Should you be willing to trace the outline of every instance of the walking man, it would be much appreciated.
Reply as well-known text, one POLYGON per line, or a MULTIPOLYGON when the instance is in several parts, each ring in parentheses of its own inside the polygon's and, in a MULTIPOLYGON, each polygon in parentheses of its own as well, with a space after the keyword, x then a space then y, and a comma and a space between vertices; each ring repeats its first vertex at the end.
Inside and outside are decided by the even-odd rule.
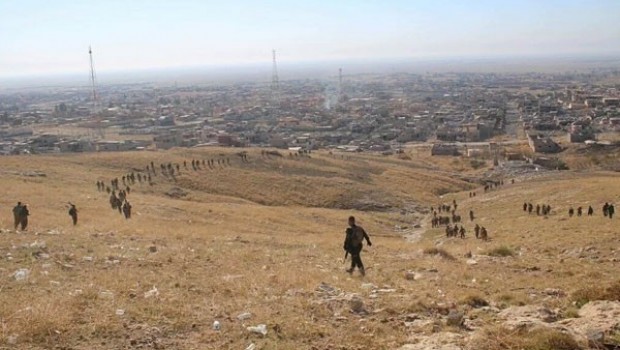
POLYGON ((16 231, 21 221, 22 203, 20 202, 18 202, 16 206, 13 208, 14 222, 14 228, 16 231))
POLYGON ((346 235, 344 243, 344 250, 350 254, 352 259, 351 266, 347 271, 348 273, 352 274, 355 268, 358 267, 361 274, 363 277, 365 274, 365 270, 360 256, 363 246, 363 239, 367 241, 368 246, 373 246, 368 235, 362 227, 356 225, 354 216, 350 216, 348 220, 349 228, 346 229, 346 235))
POLYGON ((68 212, 72 219, 72 221, 74 226, 77 225, 78 218, 77 214, 78 212, 75 205, 71 203, 68 204, 70 204, 70 208, 68 212))

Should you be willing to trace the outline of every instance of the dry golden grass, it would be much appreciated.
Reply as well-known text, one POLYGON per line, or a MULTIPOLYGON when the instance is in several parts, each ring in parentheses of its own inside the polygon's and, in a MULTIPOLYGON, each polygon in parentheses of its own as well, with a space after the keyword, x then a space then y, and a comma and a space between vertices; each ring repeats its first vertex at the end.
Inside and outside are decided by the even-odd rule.
POLYGON ((470 199, 467 194, 475 186, 460 178, 477 174, 476 170, 452 175, 450 165, 432 163, 432 159, 354 155, 342 160, 339 154, 313 153, 310 159, 265 159, 258 151, 250 150, 250 164, 243 164, 232 149, 182 149, 170 151, 0 158, 2 187, 0 229, 0 347, 94 349, 127 348, 206 349, 246 348, 252 341, 260 349, 394 349, 407 342, 412 331, 405 327, 401 316, 415 312, 430 318, 445 314, 451 308, 471 307, 485 301, 498 305, 538 303, 567 308, 571 298, 550 298, 542 292, 545 288, 560 288, 571 294, 584 285, 610 283, 617 280, 618 237, 616 220, 602 219, 600 205, 620 197, 616 173, 565 173, 516 183, 470 199), (107 194, 96 191, 95 180, 108 180, 150 163, 229 157, 233 165, 219 170, 182 171, 176 182, 155 176, 155 186, 135 185, 129 197, 135 210, 130 221, 108 208, 107 194), (462 216, 473 208, 477 222, 489 230, 490 242, 472 239, 473 223, 465 222, 467 239, 446 238, 442 229, 423 229, 420 242, 406 243, 394 226, 413 226, 425 217, 423 210, 439 203, 458 201, 462 216), (373 243, 362 255, 368 270, 365 278, 344 273, 342 242, 347 216, 354 215, 371 236, 373 243), (363 298, 368 315, 351 313, 347 301, 328 297, 316 291, 323 282, 337 289, 335 296, 357 294, 363 298), (19 199, 31 206, 30 228, 25 233, 12 232, 11 208, 19 199), (553 214, 546 218, 526 214, 520 209, 523 202, 550 203, 553 214), (595 205, 595 217, 567 218, 569 206, 595 205), (493 258, 482 254, 504 244, 517 253, 513 257, 493 258), (66 201, 78 204, 79 224, 73 227, 67 214, 66 201), (249 333, 246 326, 264 323, 270 329, 266 337, 249 333), (453 261, 423 253, 424 248, 448 251, 453 261), (189 193, 184 198, 170 198, 165 193, 176 186, 189 193), (11 275, 20 268, 30 269, 28 280, 16 281, 11 275), (405 273, 412 270, 421 273, 420 280, 406 280, 405 273), (477 265, 466 265, 464 255, 471 252, 477 265), (235 317, 245 311, 252 313, 250 320, 240 321, 235 317), (365 284, 395 291, 377 294, 365 284), (23 176, 30 171, 43 171, 46 177, 23 176), (148 299, 144 295, 155 286, 159 294, 148 299), (211 330, 214 319, 222 323, 222 331, 211 330), (378 211, 361 211, 354 208, 374 208, 378 211), (438 198, 436 192, 454 192, 438 198))

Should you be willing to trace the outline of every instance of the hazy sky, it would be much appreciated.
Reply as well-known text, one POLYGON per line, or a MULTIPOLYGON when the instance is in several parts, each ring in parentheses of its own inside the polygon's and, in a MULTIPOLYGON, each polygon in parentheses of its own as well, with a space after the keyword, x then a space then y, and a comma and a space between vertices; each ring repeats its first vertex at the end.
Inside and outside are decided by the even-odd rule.
POLYGON ((0 76, 48 73, 81 72, 88 70, 88 46, 92 44, 97 71, 264 62, 270 65, 272 47, 277 50, 279 62, 356 59, 454 57, 459 56, 610 54, 620 54, 620 0, 427 0, 277 0, 273 1, 207 0, 0 0, 0 76))

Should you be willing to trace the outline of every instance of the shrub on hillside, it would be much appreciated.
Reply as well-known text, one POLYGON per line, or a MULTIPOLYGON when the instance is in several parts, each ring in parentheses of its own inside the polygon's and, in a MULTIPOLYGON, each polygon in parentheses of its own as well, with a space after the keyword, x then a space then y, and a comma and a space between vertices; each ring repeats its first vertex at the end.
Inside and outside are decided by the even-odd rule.
POLYGON ((573 293, 571 297, 572 301, 575 302, 576 306, 580 307, 584 305, 590 301, 599 300, 605 300, 616 301, 620 300, 620 280, 609 286, 592 285, 578 290, 573 293))
POLYGON ((435 247, 430 247, 432 248, 428 248, 424 249, 423 253, 427 255, 437 255, 444 259, 452 261, 456 260, 456 258, 446 251, 444 249, 435 247))
POLYGON ((496 248, 495 248, 487 252, 486 255, 490 256, 499 257, 506 257, 515 256, 516 254, 512 249, 506 246, 501 246, 496 248))
POLYGON ((463 299, 463 303, 470 306, 474 308, 478 308, 486 306, 490 305, 489 304, 485 299, 477 295, 468 295, 463 299))
POLYGON ((486 166, 486 162, 482 160, 478 160, 474 159, 470 161, 470 163, 471 167, 476 170, 481 168, 485 166, 486 166))
POLYGON ((529 331, 525 329, 515 331, 500 327, 485 330, 483 336, 476 340, 473 348, 480 350, 574 350, 583 349, 570 334, 564 333, 557 330, 541 328, 529 331))

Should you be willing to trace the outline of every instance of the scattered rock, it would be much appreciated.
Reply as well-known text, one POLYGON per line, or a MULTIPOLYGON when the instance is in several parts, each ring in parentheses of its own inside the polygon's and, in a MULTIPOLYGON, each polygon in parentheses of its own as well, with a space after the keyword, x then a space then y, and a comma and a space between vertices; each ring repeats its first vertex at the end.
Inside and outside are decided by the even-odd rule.
POLYGON ((464 318, 464 314, 461 312, 455 310, 451 310, 447 316, 446 322, 447 326, 451 326, 460 327, 463 323, 464 318))
POLYGON ((25 280, 29 277, 30 271, 30 270, 25 268, 21 268, 13 273, 13 276, 16 281, 21 281, 25 280))
POLYGON ((189 193, 186 191, 178 187, 173 187, 165 193, 168 196, 176 199, 184 197, 188 195, 189 193))
POLYGON ((551 327, 551 323, 556 321, 558 317, 557 313, 543 306, 537 305, 528 305, 524 306, 513 306, 501 311, 498 315, 499 318, 504 319, 503 325, 510 330, 528 330, 538 328, 547 328, 551 327))
POLYGON ((7 343, 11 345, 15 345, 16 344, 18 339, 18 335, 14 334, 12 334, 7 337, 7 343))
POLYGON ((152 247, 151 245, 148 249, 150 253, 156 253, 158 250, 156 246, 154 244, 152 247))
MULTIPOLYGON (((102 291, 99 293, 100 297, 105 298, 110 298, 110 299, 114 297, 114 294, 110 291, 102 291)), ((80 289, 80 293, 76 293, 77 294, 82 294, 80 289)), ((77 290, 75 291, 77 292, 77 290)))
POLYGON ((563 290, 554 288, 547 288, 542 292, 545 294, 551 296, 559 297, 563 297, 567 295, 566 294, 563 290))
POLYGON ((259 334, 266 336, 267 334, 267 326, 264 324, 258 324, 260 325, 247 327, 247 330, 252 333, 259 334))
POLYGON ((249 312, 244 312, 236 316, 239 321, 242 321, 250 319, 252 316, 253 315, 249 312))
POLYGON ((469 265, 476 265, 479 263, 476 260, 472 259, 468 259, 467 261, 466 259, 466 264, 469 265))
POLYGON ((254 350, 256 349, 256 345, 253 343, 249 344, 245 349, 246 350, 254 350))
POLYGON ((423 275, 420 273, 419 273, 412 271, 407 271, 405 274, 405 278, 408 280, 414 280, 414 281, 422 279, 423 275))
POLYGON ((419 341, 414 344, 407 344, 402 346, 397 350, 462 350, 463 348, 460 344, 463 342, 464 336, 458 333, 446 332, 439 332, 431 335, 412 339, 419 341))
POLYGON ((362 289, 375 289, 378 287, 371 283, 363 283, 361 286, 362 289))
POLYGON ((157 288, 154 285, 153 288, 150 290, 144 293, 144 298, 158 297, 159 296, 159 292, 157 288))
POLYGON ((359 297, 355 296, 350 299, 349 304, 349 305, 351 309, 354 313, 361 313, 365 312, 363 300, 359 297))
POLYGON ((620 301, 591 301, 583 306, 578 312, 579 318, 565 319, 557 323, 569 329, 577 338, 581 338, 582 341, 586 341, 600 333, 604 336, 612 333, 620 329, 620 301))
POLYGON ((118 316, 123 316, 125 314, 125 310, 121 309, 117 309, 115 313, 118 316))

